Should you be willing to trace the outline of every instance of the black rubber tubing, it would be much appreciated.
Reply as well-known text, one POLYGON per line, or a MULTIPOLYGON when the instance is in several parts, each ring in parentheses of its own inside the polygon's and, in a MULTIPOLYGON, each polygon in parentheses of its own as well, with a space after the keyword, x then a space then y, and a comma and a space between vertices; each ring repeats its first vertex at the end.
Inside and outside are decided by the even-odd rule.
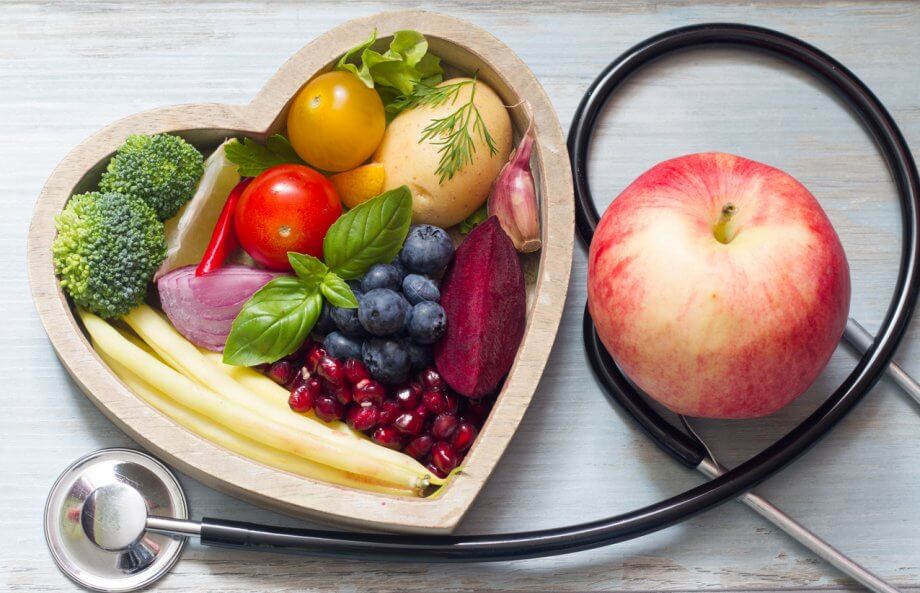
MULTIPOLYGON (((203 544, 253 547, 326 556, 408 561, 496 561, 571 553, 632 539, 667 527, 734 498, 782 469, 822 437, 864 397, 881 377, 909 323, 920 286, 918 227, 920 223, 920 183, 911 154, 898 128, 880 102, 859 79, 827 54, 793 37, 767 29, 737 24, 703 24, 666 31, 633 47, 608 66, 590 87, 575 114, 568 141, 575 179, 578 231, 588 245, 598 218, 588 186, 587 153, 594 124, 606 100, 626 77, 652 60, 675 51, 707 45, 725 45, 762 50, 787 59, 824 80, 848 102, 876 140, 894 178, 900 199, 903 231, 901 260, 895 292, 875 340, 840 387, 812 414, 773 445, 722 476, 676 496, 624 514, 572 526, 508 534, 461 536, 422 536, 340 532, 324 530, 278 528, 204 518, 201 535, 203 544)), ((598 376, 603 386, 618 400, 637 402, 642 400, 613 363, 604 360, 592 331, 586 333, 587 350, 598 355, 591 362, 605 371, 598 376)), ((684 443, 670 442, 665 420, 653 413, 640 418, 645 429, 656 431, 658 444, 669 443, 671 453, 692 465, 696 452, 692 440, 684 443)))

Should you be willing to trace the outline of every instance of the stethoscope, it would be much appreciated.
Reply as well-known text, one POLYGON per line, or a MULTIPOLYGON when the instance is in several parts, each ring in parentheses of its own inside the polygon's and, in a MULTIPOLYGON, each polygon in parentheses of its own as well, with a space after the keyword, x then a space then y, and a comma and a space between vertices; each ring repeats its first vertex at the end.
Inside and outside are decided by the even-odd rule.
MULTIPOLYGON (((571 553, 625 541, 665 528, 742 495, 762 501, 747 491, 785 467, 820 439, 866 395, 886 371, 910 321, 920 288, 920 240, 920 181, 912 156, 894 121, 873 93, 852 73, 827 54, 791 36, 763 28, 734 24, 702 24, 670 30, 637 44, 611 63, 590 86, 574 115, 568 143, 575 184, 577 229, 584 244, 589 244, 598 218, 588 183, 587 154, 595 124, 606 101, 629 75, 653 60, 679 50, 707 45, 722 45, 758 49, 788 60, 825 82, 849 103, 876 141, 891 172, 899 194, 903 226, 901 259, 895 292, 875 339, 849 324, 847 340, 861 347, 862 355, 851 374, 812 414, 766 450, 727 472, 719 466, 693 430, 683 431, 659 414, 633 386, 600 344, 587 310, 584 316, 584 341, 590 365, 604 389, 663 450, 688 467, 699 469, 712 477, 710 481, 660 502, 621 515, 570 526, 526 532, 467 536, 360 533, 267 526, 217 519, 190 520, 181 484, 167 468, 148 455, 128 449, 111 449, 94 452, 71 465, 55 483, 45 506, 45 532, 52 555, 64 573, 86 588, 105 591, 126 591, 145 587, 166 574, 178 558, 188 535, 208 545, 303 553, 316 556, 392 561, 467 562, 500 561, 571 553)), ((890 591, 894 589, 864 569, 856 578, 871 588, 890 591)), ((903 371, 891 366, 900 386, 918 388, 903 371)), ((834 549, 812 534, 811 545, 834 549)), ((845 566, 846 557, 838 553, 837 560, 845 566)), ((786 517, 773 513, 771 521, 786 517)))

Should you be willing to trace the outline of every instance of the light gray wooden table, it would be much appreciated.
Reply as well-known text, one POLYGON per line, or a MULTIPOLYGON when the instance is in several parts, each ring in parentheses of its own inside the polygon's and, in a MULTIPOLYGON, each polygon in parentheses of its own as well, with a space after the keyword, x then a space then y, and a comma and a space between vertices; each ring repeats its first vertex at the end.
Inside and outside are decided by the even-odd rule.
MULTIPOLYGON (((22 591, 73 590, 48 559, 41 531, 41 511, 48 486, 72 459, 97 448, 133 444, 85 400, 57 361, 36 317, 28 291, 24 257, 26 231, 34 200, 53 166, 88 134, 116 118, 159 105, 198 102, 246 103, 283 61, 313 37, 345 20, 413 2, 124 2, 6 2, 0 3, 0 304, 0 403, 0 589, 22 591)), ((893 187, 871 141, 840 104, 809 78, 770 58, 706 49, 657 63, 633 79, 606 113, 592 159, 595 194, 608 203, 630 180, 660 159, 703 150, 730 151, 775 165, 798 177, 818 196, 839 231, 849 257, 854 285, 852 315, 875 330, 891 293, 899 249, 899 220, 893 187)), ((556 558, 476 566, 388 565, 229 552, 191 546, 175 571, 158 586, 161 591, 546 590, 846 590, 854 586, 745 508, 733 502, 666 531, 610 548, 556 558)), ((915 150, 920 144, 920 5, 903 3, 726 3, 695 7, 685 2, 507 2, 456 0, 432 7, 467 19, 495 33, 527 62, 546 87, 565 128, 585 87, 605 64, 642 38, 675 26, 706 21, 740 21, 777 28, 803 38, 836 56, 867 82, 887 105, 915 150)), ((580 323, 585 291, 585 253, 577 248, 568 306, 551 360, 530 411, 499 468, 461 528, 462 533, 543 528, 598 518, 641 506, 700 483, 700 476, 673 463, 605 400, 590 377, 582 351, 580 323)), ((827 438, 801 460, 763 486, 760 491, 849 554, 903 588, 920 590, 920 412, 884 382, 827 438)), ((853 364, 854 356, 841 349, 812 391, 774 417, 756 421, 702 423, 703 431, 726 462, 737 463, 769 444, 813 408, 853 364)), ((279 523, 292 522, 183 479, 194 514, 279 523)), ((897 357, 908 370, 920 377, 920 318, 897 357)))

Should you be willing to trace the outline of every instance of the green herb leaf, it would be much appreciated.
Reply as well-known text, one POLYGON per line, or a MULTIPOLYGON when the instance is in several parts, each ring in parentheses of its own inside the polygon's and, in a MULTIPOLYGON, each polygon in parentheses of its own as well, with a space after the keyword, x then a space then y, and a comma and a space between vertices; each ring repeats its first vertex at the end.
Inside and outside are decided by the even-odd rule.
POLYGON ((288 252, 288 259, 290 264, 300 280, 308 289, 317 290, 324 279, 328 271, 328 267, 320 260, 307 254, 301 254, 294 252, 288 252))
POLYGON ((349 71, 355 74, 369 87, 376 88, 389 114, 397 113, 389 105, 395 98, 411 95, 416 85, 421 82, 431 85, 437 85, 443 78, 443 71, 438 57, 428 53, 428 43, 423 34, 416 31, 404 30, 395 32, 386 52, 381 53, 372 49, 376 39, 376 29, 368 39, 346 52, 336 65, 336 69, 349 71))
POLYGON ((412 214, 412 196, 407 186, 401 186, 362 203, 339 218, 329 229, 325 237, 323 250, 326 263, 332 271, 342 278, 349 279, 361 276, 372 264, 389 262, 397 255, 408 232, 412 214))
POLYGON ((319 317, 323 301, 322 296, 316 288, 310 290, 298 277, 282 276, 270 281, 250 298, 234 321, 224 349, 223 360, 227 365, 250 366, 275 361, 297 350, 302 344, 319 317))
POLYGON ((296 163, 301 164, 305 162, 299 157, 288 139, 280 134, 276 134, 266 139, 266 147, 274 154, 276 158, 284 162, 279 164, 289 163, 296 163))
POLYGON ((352 309, 359 307, 358 302, 351 288, 343 279, 333 272, 328 272, 322 281, 320 288, 329 303, 336 307, 352 309))
POLYGON ((291 163, 304 164, 285 137, 277 134, 267 139, 265 146, 249 138, 244 138, 240 141, 228 143, 224 149, 227 159, 237 165, 239 174, 245 177, 255 177, 267 169, 278 165, 291 163))
POLYGON ((462 235, 466 235, 474 229, 479 224, 488 218, 488 209, 487 204, 483 204, 482 206, 460 223, 460 231, 462 235))
POLYGON ((376 42, 377 32, 375 28, 367 40, 355 46, 346 52, 339 61, 336 66, 336 70, 346 70, 355 74, 370 88, 374 88, 374 82, 370 74, 369 69, 365 67, 362 59, 360 68, 356 65, 349 62, 354 56, 361 54, 376 42))
MULTIPOLYGON (((473 75, 469 98, 455 111, 442 118, 434 118, 423 130, 419 142, 428 142, 437 147, 440 158, 435 173, 439 175, 439 183, 443 184, 445 180, 449 180, 467 164, 472 164, 477 149, 474 136, 487 147, 491 155, 495 155, 498 150, 492 137, 474 101, 477 87, 477 76, 473 75)), ((442 104, 449 99, 453 103, 458 100, 459 86, 452 96, 430 95, 426 104, 442 104)), ((462 83, 447 85, 445 89, 462 83)))

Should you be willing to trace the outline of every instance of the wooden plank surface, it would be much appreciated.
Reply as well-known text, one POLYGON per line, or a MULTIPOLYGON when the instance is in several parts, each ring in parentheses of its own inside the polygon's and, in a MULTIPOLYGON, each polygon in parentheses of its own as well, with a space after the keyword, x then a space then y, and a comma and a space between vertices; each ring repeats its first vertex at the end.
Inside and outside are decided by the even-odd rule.
MULTIPOLYGON (((348 19, 413 2, 213 2, 197 4, 160 1, 145 3, 0 3, 0 198, 0 293, 2 369, 5 378, 0 419, 0 589, 55 592, 74 588, 54 569, 42 541, 40 518, 47 487, 72 458, 99 447, 132 444, 82 396, 53 355, 30 301, 24 263, 25 237, 34 199, 55 164, 80 140, 112 120, 145 109, 181 102, 247 103, 283 61, 313 37, 348 19)), ((592 179, 598 199, 606 204, 634 177, 661 159, 699 150, 725 150, 767 162, 794 174, 816 194, 837 227, 849 257, 854 283, 852 314, 871 330, 878 326, 893 285, 899 249, 899 223, 894 191, 871 141, 840 105, 812 80, 771 59, 724 50, 702 50, 657 63, 633 79, 607 111, 593 152, 592 179)), ((227 552, 192 546, 158 591, 542 590, 553 591, 850 589, 853 585, 740 505, 729 504, 664 532, 606 549, 555 558, 478 566, 383 565, 227 552)), ((610 59, 644 37, 675 26, 703 21, 738 21, 773 27, 803 38, 836 56, 867 82, 887 105, 913 147, 920 143, 920 5, 907 3, 717 3, 695 6, 688 3, 515 2, 502 5, 484 1, 456 0, 429 7, 465 18, 496 34, 525 60, 544 84, 565 128, 587 84, 610 59)), ((699 483, 701 478, 665 457, 601 396, 587 370, 580 343, 585 274, 584 252, 577 248, 565 318, 547 371, 517 437, 459 532, 468 533, 549 527, 598 518, 644 505, 699 483)), ((762 487, 759 491, 876 572, 904 588, 920 588, 920 411, 884 382, 838 429, 800 461, 762 487)), ((850 368, 854 358, 842 348, 812 391, 778 415, 760 421, 700 423, 723 461, 735 464, 764 447, 811 410, 850 368)), ((194 514, 283 523, 291 520, 237 501, 184 479, 194 514)), ((915 321, 898 359, 920 377, 920 321, 915 321)))

